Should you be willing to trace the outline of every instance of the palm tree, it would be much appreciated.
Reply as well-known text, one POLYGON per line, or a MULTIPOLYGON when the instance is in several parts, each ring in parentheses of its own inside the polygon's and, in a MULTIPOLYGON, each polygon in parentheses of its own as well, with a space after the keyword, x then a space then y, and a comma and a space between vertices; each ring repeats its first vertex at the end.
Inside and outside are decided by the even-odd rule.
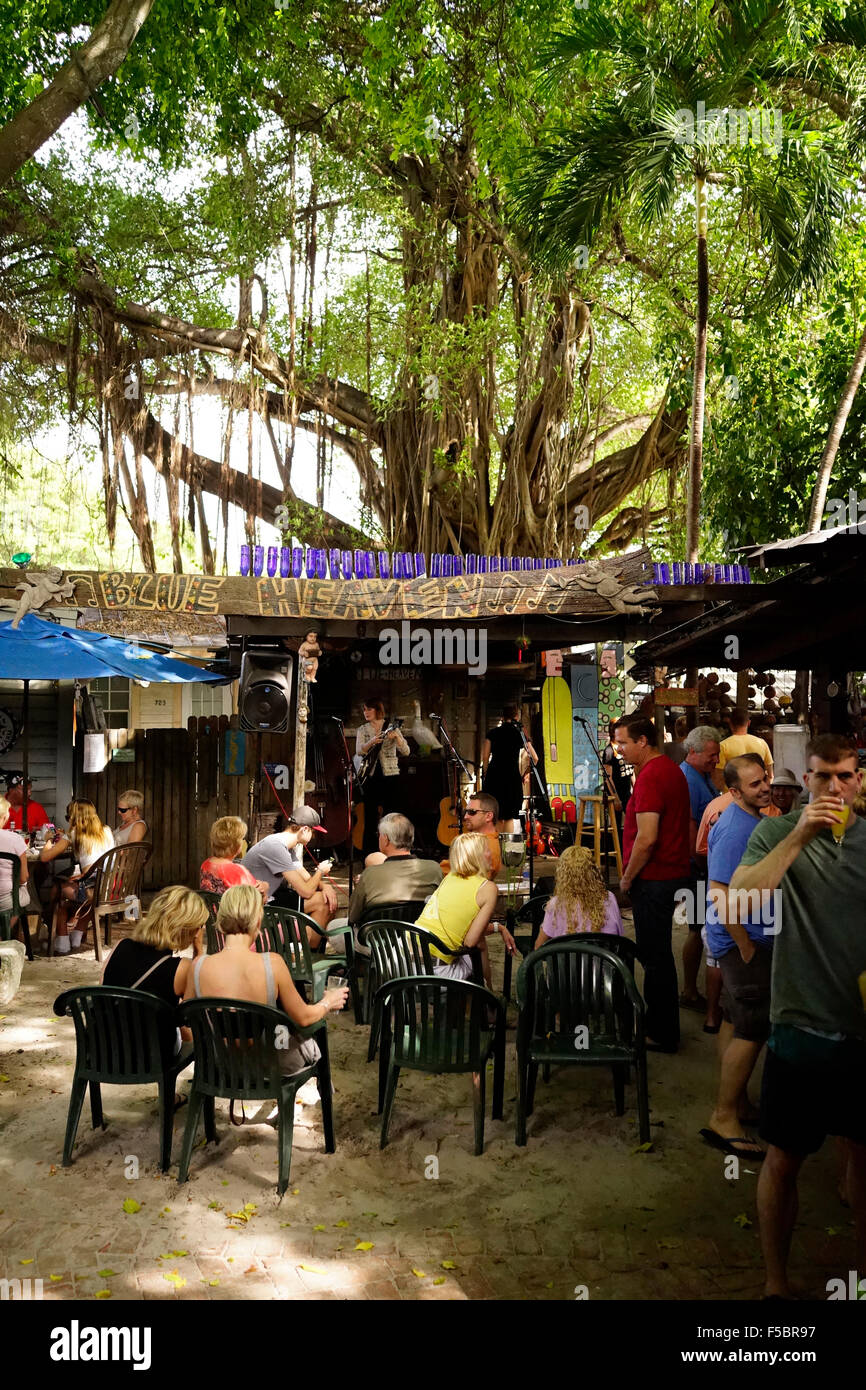
POLYGON ((533 255, 555 271, 565 271, 603 228, 613 220, 614 234, 622 238, 617 217, 629 210, 644 230, 663 226, 685 195, 694 196, 696 271, 694 371, 689 457, 686 559, 698 559, 709 299, 709 189, 734 199, 764 245, 764 297, 769 301, 786 299, 802 288, 816 285, 833 260, 834 220, 843 209, 839 152, 831 137, 809 127, 808 118, 770 108, 774 88, 790 73, 795 35, 787 5, 767 0, 738 0, 737 4, 699 3, 690 9, 659 6, 650 11, 619 6, 606 12, 596 0, 590 11, 577 10, 568 30, 555 34, 545 54, 544 83, 551 85, 590 72, 585 105, 572 126, 558 129, 531 151, 513 189, 516 209, 533 255))

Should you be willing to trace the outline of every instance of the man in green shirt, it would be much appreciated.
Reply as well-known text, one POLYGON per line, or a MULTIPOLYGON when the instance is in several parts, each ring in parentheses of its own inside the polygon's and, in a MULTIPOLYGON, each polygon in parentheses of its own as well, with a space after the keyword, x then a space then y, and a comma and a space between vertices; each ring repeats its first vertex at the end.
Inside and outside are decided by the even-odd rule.
POLYGON ((851 811, 862 781, 855 749, 841 736, 826 734, 813 739, 807 748, 808 771, 803 778, 811 799, 804 809, 763 821, 754 831, 729 886, 732 891, 770 893, 781 887, 781 911, 775 919, 771 992, 771 1031, 762 1086, 760 1135, 769 1145, 758 1185, 758 1210, 769 1297, 793 1298, 787 1277, 787 1262, 797 1210, 797 1177, 804 1158, 819 1149, 828 1133, 844 1139, 848 1155, 848 1193, 855 1221, 858 1269, 866 1275, 866 1018, 857 981, 866 968, 866 823, 851 811))

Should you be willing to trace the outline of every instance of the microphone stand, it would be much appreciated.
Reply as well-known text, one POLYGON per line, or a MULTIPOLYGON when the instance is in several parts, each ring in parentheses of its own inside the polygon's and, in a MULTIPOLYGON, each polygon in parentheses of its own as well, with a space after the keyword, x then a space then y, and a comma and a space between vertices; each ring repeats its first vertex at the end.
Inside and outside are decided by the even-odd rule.
MULTIPOLYGON (((533 784, 531 780, 527 814, 527 833, 529 849, 529 897, 531 898, 534 888, 534 825, 536 818, 536 796, 532 788, 533 784)), ((533 759, 528 746, 529 742, 521 721, 513 721, 519 732, 524 749, 529 759, 531 775, 538 788, 542 805, 547 799, 547 794, 544 786, 541 782, 536 763, 533 759)))
POLYGON ((470 775, 466 766, 456 749, 445 726, 443 716, 431 714, 430 718, 436 721, 439 727, 438 732, 445 745, 445 751, 449 762, 458 769, 457 787, 455 801, 455 808, 458 820, 458 831, 462 834, 463 824, 463 810, 460 783, 460 771, 468 783, 470 775))
MULTIPOLYGON (((581 723, 600 768, 602 788, 602 820, 604 840, 604 871, 606 887, 610 888, 610 832, 609 823, 613 816, 609 803, 609 796, 606 769, 597 741, 586 719, 581 716, 574 716, 573 721, 581 723)), ((576 826, 576 843, 581 843, 582 826, 576 826)))
POLYGON ((354 803, 354 788, 355 776, 354 765, 345 736, 344 723, 338 716, 332 716, 333 721, 339 725, 340 753, 345 777, 348 838, 348 891, 350 898, 353 891, 354 849, 352 818, 352 810, 354 803))

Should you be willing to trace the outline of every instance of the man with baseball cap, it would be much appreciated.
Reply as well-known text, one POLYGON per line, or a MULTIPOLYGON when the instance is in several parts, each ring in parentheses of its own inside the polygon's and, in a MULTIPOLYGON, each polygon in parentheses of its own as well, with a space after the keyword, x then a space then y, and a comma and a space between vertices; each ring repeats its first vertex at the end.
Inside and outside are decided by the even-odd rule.
MULTIPOLYGON (((336 894, 330 885, 324 885, 322 880, 331 868, 331 860, 322 861, 313 875, 309 874, 303 866, 303 847, 311 842, 314 831, 324 831, 314 810, 306 805, 292 809, 287 829, 264 837, 249 849, 242 862, 256 879, 267 882, 269 890, 267 901, 280 905, 296 907, 299 897, 301 910, 325 929, 333 917, 337 906, 336 894)), ((311 946, 318 947, 323 938, 309 930, 311 946)))
MULTIPOLYGON (((22 774, 13 774, 7 780, 7 799, 10 805, 10 810, 6 828, 18 832, 23 828, 24 794, 24 780, 22 774)), ((27 789, 27 830, 32 831, 49 823, 49 816, 45 809, 39 802, 30 799, 30 789, 33 783, 28 780, 27 789)))

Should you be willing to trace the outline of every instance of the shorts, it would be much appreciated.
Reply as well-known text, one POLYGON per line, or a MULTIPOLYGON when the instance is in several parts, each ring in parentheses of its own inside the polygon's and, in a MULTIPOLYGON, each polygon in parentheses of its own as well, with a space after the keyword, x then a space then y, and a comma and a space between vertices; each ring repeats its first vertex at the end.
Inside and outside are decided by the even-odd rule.
POLYGON ((761 1044, 767 1041, 770 1033, 770 1007, 772 952, 758 945, 749 963, 745 963, 736 946, 719 958, 723 984, 721 1003, 724 1020, 733 1026, 735 1038, 761 1044))
POLYGON ((453 962, 445 962, 434 956, 433 961, 433 972, 438 976, 454 980, 467 980, 471 977, 473 966, 471 957, 467 955, 457 957, 453 962))
POLYGON ((866 1145, 866 1042, 849 1038, 838 1044, 831 1061, 812 1063, 795 1063, 780 1058, 769 1046, 766 1053, 760 1104, 760 1136, 767 1142, 791 1154, 804 1156, 818 1151, 829 1134, 866 1145))

